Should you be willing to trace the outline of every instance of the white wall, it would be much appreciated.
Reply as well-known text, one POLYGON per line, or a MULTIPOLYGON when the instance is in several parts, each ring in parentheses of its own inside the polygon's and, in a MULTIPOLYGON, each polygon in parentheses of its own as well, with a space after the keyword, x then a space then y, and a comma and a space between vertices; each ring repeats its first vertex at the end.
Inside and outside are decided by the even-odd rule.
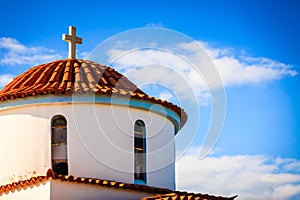
POLYGON ((62 115, 66 117, 68 125, 68 152, 69 174, 80 176, 107 179, 133 183, 133 134, 134 124, 136 120, 142 120, 146 123, 147 146, 147 169, 149 172, 147 175, 147 184, 162 187, 174 189, 175 175, 175 171, 174 160, 175 156, 174 145, 174 125, 165 116, 139 109, 99 104, 78 103, 75 105, 68 103, 52 103, 50 104, 25 106, 0 110, 0 153, 2 156, 0 175, 0 185, 29 178, 33 175, 45 175, 47 170, 51 167, 51 118, 56 115, 62 115))
POLYGON ((48 169, 51 168, 50 157, 50 135, 49 133, 50 129, 49 116, 44 115, 49 112, 46 106, 40 107, 30 107, 6 110, 0 112, 0 152, 1 156, 0 185, 4 185, 13 182, 28 179, 33 176, 41 175, 45 175, 48 169))

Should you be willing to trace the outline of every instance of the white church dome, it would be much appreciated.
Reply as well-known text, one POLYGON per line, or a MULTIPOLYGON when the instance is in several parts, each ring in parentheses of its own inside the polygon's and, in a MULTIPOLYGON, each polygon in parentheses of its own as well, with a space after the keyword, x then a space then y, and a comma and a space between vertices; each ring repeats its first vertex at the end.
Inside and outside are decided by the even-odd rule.
POLYGON ((6 155, 4 159, 11 160, 2 166, 3 177, 0 175, 0 184, 16 181, 16 177, 31 176, 33 171, 38 175, 44 174, 48 169, 52 169, 59 174, 112 179, 133 183, 147 184, 175 189, 175 145, 174 136, 186 122, 187 116, 183 109, 167 101, 152 97, 146 94, 124 76, 111 68, 91 61, 71 58, 35 66, 15 78, 0 91, 0 153, 6 155), (13 150, 5 154, 8 147, 13 150), (169 178, 160 179, 161 175, 169 178))

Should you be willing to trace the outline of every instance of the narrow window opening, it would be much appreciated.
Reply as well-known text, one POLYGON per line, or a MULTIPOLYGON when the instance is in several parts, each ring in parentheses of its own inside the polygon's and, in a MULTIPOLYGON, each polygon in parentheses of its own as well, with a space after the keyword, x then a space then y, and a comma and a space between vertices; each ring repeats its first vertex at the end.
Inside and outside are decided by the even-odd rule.
POLYGON ((54 116, 52 120, 51 129, 51 147, 52 167, 53 171, 58 174, 68 175, 68 170, 67 149, 67 122, 64 116, 54 116))
POLYGON ((143 121, 139 120, 135 122, 134 131, 134 177, 135 183, 146 184, 146 138, 145 125, 143 121))

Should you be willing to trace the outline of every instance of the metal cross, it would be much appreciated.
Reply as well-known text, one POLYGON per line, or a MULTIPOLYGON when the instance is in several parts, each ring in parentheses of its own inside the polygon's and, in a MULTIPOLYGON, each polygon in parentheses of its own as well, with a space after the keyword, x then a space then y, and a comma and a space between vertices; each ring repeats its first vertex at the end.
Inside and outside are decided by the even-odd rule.
POLYGON ((63 34, 62 36, 62 40, 69 42, 69 53, 68 51, 69 58, 75 58, 76 56, 76 44, 82 44, 82 38, 76 37, 76 27, 72 26, 69 26, 69 34, 63 34))

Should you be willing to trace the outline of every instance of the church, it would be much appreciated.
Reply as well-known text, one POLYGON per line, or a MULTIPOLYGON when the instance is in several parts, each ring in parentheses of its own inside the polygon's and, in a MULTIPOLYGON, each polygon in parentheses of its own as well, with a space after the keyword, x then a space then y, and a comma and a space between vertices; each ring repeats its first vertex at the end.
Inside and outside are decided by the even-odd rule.
POLYGON ((164 199, 220 199, 235 199, 236 197, 222 197, 205 194, 184 192, 175 190, 175 143, 174 138, 177 133, 186 123, 188 116, 183 109, 165 100, 150 96, 145 93, 123 75, 112 68, 95 62, 76 58, 76 44, 82 44, 82 39, 76 36, 76 28, 70 25, 68 34, 63 34, 63 39, 69 43, 69 58, 38 65, 31 68, 15 78, 0 91, 0 147, 1 159, 0 182, 0 199, 105 199, 126 199, 130 200, 139 199, 149 200, 164 199))

